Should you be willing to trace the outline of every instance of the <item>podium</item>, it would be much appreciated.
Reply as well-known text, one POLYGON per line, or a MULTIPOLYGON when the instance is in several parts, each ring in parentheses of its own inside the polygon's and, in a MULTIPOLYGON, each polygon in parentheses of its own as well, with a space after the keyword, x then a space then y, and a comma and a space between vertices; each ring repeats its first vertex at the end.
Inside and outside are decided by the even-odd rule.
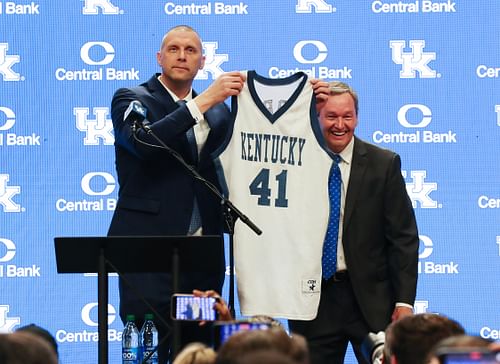
POLYGON ((179 275, 185 272, 195 271, 199 272, 216 273, 224 267, 224 242, 222 236, 113 236, 109 237, 54 237, 57 273, 98 273, 98 364, 108 364, 108 325, 107 321, 108 291, 108 273, 149 273, 172 272, 174 293, 178 290, 179 275))

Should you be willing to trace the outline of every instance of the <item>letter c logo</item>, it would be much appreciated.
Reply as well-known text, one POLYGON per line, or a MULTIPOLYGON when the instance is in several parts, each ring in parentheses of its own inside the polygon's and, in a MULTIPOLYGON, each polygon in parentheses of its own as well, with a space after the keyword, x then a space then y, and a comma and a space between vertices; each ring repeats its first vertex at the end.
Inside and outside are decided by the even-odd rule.
POLYGON ((14 243, 10 240, 4 238, 0 238, 0 243, 2 243, 6 248, 6 252, 4 256, 0 258, 0 262, 7 262, 13 259, 16 253, 16 247, 14 243))
POLYGON ((4 113, 6 117, 6 121, 4 125, 0 126, 0 130, 9 130, 15 123, 15 114, 10 108, 4 107, 0 107, 0 112, 2 112, 4 113))
MULTIPOLYGON (((81 312, 81 318, 84 323, 89 326, 94 327, 98 326, 98 322, 91 319, 91 311, 98 306, 98 303, 94 302, 86 304, 82 309, 81 312)), ((116 318, 116 311, 114 307, 110 304, 109 303, 107 308, 108 312, 108 325, 112 324, 116 318)))
POLYGON ((420 241, 423 244, 424 248, 422 252, 420 253, 419 254, 419 259, 424 259, 428 257, 432 254, 433 250, 433 243, 431 239, 427 236, 423 235, 419 235, 420 241))
POLYGON ((80 54, 81 58, 86 64, 91 65, 105 65, 110 63, 114 60, 115 52, 114 47, 110 43, 104 42, 87 42, 81 47, 80 54), (93 60, 90 56, 90 49, 95 46, 99 46, 105 50, 106 54, 101 60, 93 60))
POLYGON ((401 107, 398 112, 397 116, 399 123, 403 126, 407 128, 423 128, 427 126, 431 122, 432 118, 432 110, 425 105, 419 104, 408 104, 401 107), (420 110, 422 114, 422 118, 420 122, 416 124, 411 124, 407 119, 407 112, 411 109, 416 109, 420 110))
POLYGON ((303 64, 317 64, 322 62, 326 59, 328 50, 326 46, 323 42, 316 40, 304 40, 298 42, 295 46, 293 50, 294 58, 299 62, 303 64), (303 48, 309 44, 314 46, 317 50, 317 56, 313 59, 308 59, 304 58, 303 53, 303 48))
POLYGON ((104 172, 91 172, 82 177, 81 184, 81 188, 87 195, 92 196, 98 196, 109 195, 114 191, 116 182, 114 178, 111 174, 104 172), (91 182, 93 178, 98 176, 103 177, 107 185, 106 185, 102 191, 95 191, 91 186, 91 182))

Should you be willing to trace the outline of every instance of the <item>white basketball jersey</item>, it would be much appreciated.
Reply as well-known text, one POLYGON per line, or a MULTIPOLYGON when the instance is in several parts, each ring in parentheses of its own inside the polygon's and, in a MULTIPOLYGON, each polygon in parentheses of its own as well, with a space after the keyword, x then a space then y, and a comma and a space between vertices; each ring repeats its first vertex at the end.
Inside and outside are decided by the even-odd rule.
POLYGON ((232 100, 233 123, 224 144, 215 154, 222 182, 227 186, 229 200, 263 231, 260 236, 239 220, 235 224, 234 243, 235 269, 241 312, 245 316, 266 315, 291 319, 310 320, 316 317, 320 296, 322 247, 328 223, 329 211, 328 178, 332 162, 324 144, 316 114, 313 91, 306 75, 300 72, 283 79, 268 79, 260 76, 253 71, 248 71, 245 85, 241 93, 232 100))

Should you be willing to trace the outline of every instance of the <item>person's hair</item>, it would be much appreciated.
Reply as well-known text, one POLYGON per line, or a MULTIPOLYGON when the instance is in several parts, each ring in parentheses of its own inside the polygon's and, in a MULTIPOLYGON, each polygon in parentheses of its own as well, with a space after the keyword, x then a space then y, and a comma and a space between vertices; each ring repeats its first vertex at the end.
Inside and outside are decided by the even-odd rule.
POLYGON ((445 316, 428 313, 424 313, 404 317, 391 323, 386 330, 386 339, 384 347, 384 352, 385 362, 389 364, 390 356, 394 355, 398 364, 426 364, 434 346, 439 341, 450 336, 466 334, 464 328, 457 322, 445 316))
POLYGON ((267 330, 255 330, 238 332, 232 335, 220 348, 217 355, 216 364, 235 364, 238 358, 242 357, 249 353, 259 350, 275 350, 288 356, 297 363, 309 363, 309 354, 307 345, 305 339, 300 335, 295 334, 290 337, 284 329, 273 327, 267 330))
POLYGON ((29 332, 39 336, 40 337, 46 340, 53 348, 57 356, 58 354, 58 345, 53 335, 47 330, 37 325, 33 324, 28 325, 17 328, 16 332, 29 332))
POLYGON ((187 25, 178 25, 169 29, 164 35, 161 42, 160 49, 161 49, 164 47, 165 41, 168 35, 173 31, 181 30, 195 33, 200 40, 200 44, 201 42, 201 38, 197 31, 193 28, 187 25))
POLYGON ((202 343, 194 342, 189 344, 181 350, 174 360, 172 364, 214 364, 216 357, 216 353, 213 349, 202 343))
POLYGON ((57 364, 58 362, 57 356, 50 344, 44 339, 37 335, 30 332, 16 332, 12 333, 0 334, 0 363, 5 364, 57 364))
POLYGON ((262 349, 247 354, 236 360, 235 364, 253 364, 257 363, 262 364, 296 364, 297 362, 287 355, 276 350, 272 349, 262 349))
POLYGON ((330 82, 329 83, 329 92, 330 96, 338 95, 346 93, 350 94, 354 101, 356 115, 358 115, 358 108, 359 110, 358 101, 358 96, 354 89, 352 88, 347 84, 343 82, 339 81, 332 81, 330 82))

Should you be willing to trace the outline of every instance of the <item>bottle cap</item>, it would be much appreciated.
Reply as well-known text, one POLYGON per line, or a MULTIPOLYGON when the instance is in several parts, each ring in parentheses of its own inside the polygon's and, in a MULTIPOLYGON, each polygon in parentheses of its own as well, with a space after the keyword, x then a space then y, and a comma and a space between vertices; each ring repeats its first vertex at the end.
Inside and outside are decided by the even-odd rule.
POLYGON ((131 314, 127 314, 129 315, 126 315, 126 319, 127 323, 129 321, 135 321, 135 315, 131 314))
POLYGON ((153 320, 154 318, 154 314, 150 313, 146 313, 145 316, 145 320, 153 320))

